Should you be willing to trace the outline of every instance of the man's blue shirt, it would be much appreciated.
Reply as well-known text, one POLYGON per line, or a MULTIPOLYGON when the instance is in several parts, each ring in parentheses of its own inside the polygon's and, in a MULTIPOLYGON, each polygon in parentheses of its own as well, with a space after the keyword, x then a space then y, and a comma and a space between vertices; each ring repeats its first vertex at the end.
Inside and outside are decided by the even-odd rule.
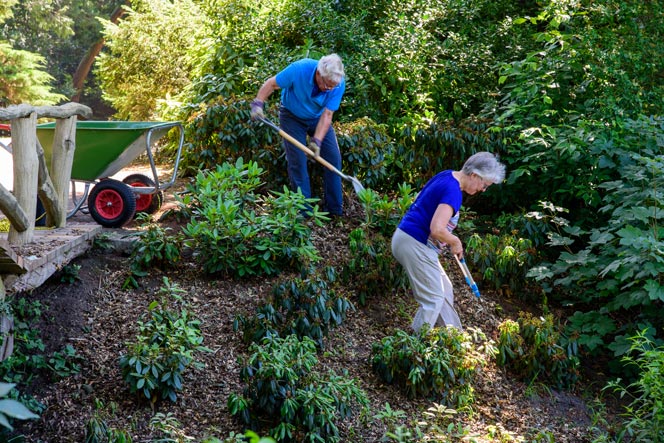
POLYGON ((325 108, 334 112, 339 109, 345 89, 345 79, 342 79, 338 86, 328 91, 320 91, 315 81, 315 75, 318 61, 313 59, 302 59, 291 64, 276 75, 276 81, 281 90, 281 102, 284 107, 301 119, 312 119, 320 117, 325 108))

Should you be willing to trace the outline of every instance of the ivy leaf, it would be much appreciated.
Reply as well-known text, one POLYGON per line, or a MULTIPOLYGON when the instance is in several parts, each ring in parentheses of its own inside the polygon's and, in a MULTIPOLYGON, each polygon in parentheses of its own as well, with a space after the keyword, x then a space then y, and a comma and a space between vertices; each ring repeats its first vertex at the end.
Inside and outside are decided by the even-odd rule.
POLYGON ((633 226, 627 226, 620 229, 617 233, 621 238, 620 243, 622 245, 630 245, 641 240, 641 238, 643 235, 643 231, 633 226))
POLYGON ((657 300, 664 301, 664 288, 656 281, 652 279, 648 279, 645 284, 644 288, 647 292, 650 300, 656 301, 657 300))
POLYGON ((570 245, 574 243, 574 240, 569 237, 565 237, 560 235, 556 233, 552 233, 549 239, 548 245, 553 246, 566 246, 570 245))
POLYGON ((529 270, 525 277, 534 278, 537 282, 545 279, 553 278, 554 274, 550 269, 545 266, 538 266, 529 270))
POLYGON ((596 348, 604 344, 603 340, 598 336, 594 335, 583 334, 579 336, 578 343, 586 347, 591 351, 596 348))

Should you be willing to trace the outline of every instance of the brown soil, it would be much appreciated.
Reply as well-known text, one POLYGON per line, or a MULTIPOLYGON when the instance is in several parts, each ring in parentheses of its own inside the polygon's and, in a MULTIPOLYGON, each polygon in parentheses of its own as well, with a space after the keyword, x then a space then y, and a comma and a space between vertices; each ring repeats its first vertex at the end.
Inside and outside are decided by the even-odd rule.
MULTIPOLYGON (((22 296, 48 305, 40 327, 48 352, 60 350, 67 344, 73 345, 80 357, 81 371, 76 375, 57 381, 38 378, 29 392, 46 407, 39 420, 18 423, 17 434, 23 433, 29 442, 85 442, 86 425, 95 413, 104 419, 108 427, 129 431, 134 442, 148 442, 165 436, 149 423, 158 412, 164 424, 169 417, 178 421, 169 441, 200 441, 209 435, 224 439, 231 431, 244 432, 243 425, 229 414, 226 403, 230 393, 242 391, 238 358, 248 353, 239 333, 233 331, 233 320, 237 314, 250 314, 270 295, 272 285, 280 279, 257 278, 241 280, 225 280, 203 275, 197 265, 190 262, 167 274, 157 270, 140 281, 141 287, 135 290, 123 290, 122 285, 128 273, 129 263, 127 253, 94 249, 73 261, 80 266, 79 280, 72 284, 62 283, 57 274, 39 288, 22 296), (197 354, 205 366, 201 369, 189 369, 185 374, 184 387, 176 403, 161 402, 153 409, 130 394, 120 375, 118 359, 126 350, 125 342, 135 340, 138 321, 154 299, 165 275, 184 289, 192 311, 202 322, 205 344, 213 352, 197 354)), ((547 432, 558 442, 590 442, 589 431, 593 414, 580 394, 533 388, 510 377, 490 362, 476 379, 474 413, 458 415, 456 419, 476 441, 514 441, 518 435, 534 439, 538 432, 547 432)), ((384 384, 370 369, 371 345, 398 328, 407 330, 417 304, 408 295, 377 294, 365 308, 356 303, 357 310, 326 339, 326 350, 319 355, 320 371, 334 370, 339 374, 344 370, 358 380, 371 401, 371 417, 343 424, 344 442, 380 442, 386 430, 383 422, 371 418, 389 403, 392 409, 405 411, 409 425, 427 418, 423 414, 435 403, 425 400, 410 400, 397 387, 384 384)), ((453 280, 459 312, 465 326, 478 328, 495 339, 498 323, 521 308, 517 301, 503 299, 486 290, 481 300, 476 299, 467 287, 454 263, 446 260, 444 264, 453 280)), ((353 195, 347 195, 348 217, 314 230, 313 240, 325 258, 325 264, 340 266, 347 255, 347 237, 361 217, 353 195)), ((583 380, 583 396, 592 397, 597 386, 591 380, 583 380)), ((451 437, 450 441, 461 441, 460 437, 451 437)), ((168 200, 162 212, 170 207, 168 200)))

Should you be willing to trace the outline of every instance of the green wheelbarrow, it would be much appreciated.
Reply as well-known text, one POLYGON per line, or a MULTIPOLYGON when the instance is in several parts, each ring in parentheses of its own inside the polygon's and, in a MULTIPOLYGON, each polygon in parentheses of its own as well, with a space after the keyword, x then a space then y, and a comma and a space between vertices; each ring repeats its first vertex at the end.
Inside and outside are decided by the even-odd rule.
MULTIPOLYGON (((80 210, 87 210, 95 221, 104 227, 115 228, 125 225, 139 213, 153 213, 159 209, 163 201, 163 191, 174 184, 178 170, 184 138, 184 131, 180 122, 82 121, 78 121, 76 128, 76 143, 71 174, 71 196, 74 206, 66 216, 70 217, 80 210), (175 127, 179 132, 179 143, 173 168, 172 177, 167 182, 160 182, 152 151, 152 147, 156 141, 175 127), (142 153, 146 154, 150 164, 151 176, 143 174, 131 174, 121 181, 110 178, 139 157, 142 153), (85 184, 82 197, 77 194, 76 182, 85 184)), ((37 125, 37 136, 43 148, 47 164, 50 164, 53 140, 55 133, 55 122, 37 125)))

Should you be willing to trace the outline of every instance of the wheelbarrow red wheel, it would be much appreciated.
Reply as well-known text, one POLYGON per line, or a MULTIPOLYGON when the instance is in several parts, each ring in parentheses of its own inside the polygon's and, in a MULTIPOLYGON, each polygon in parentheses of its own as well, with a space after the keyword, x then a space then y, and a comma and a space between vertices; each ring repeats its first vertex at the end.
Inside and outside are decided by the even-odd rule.
POLYGON ((117 180, 111 179, 104 179, 94 186, 88 198, 88 206, 90 214, 95 221, 104 227, 113 228, 121 227, 129 221, 133 219, 136 209, 136 199, 134 193, 128 185, 117 180))
MULTIPOLYGON (((161 190, 152 194, 135 194, 136 202, 136 214, 143 213, 152 214, 159 210, 163 202, 163 194, 161 190)), ((143 174, 132 174, 123 179, 123 183, 124 183, 132 187, 156 187, 155 182, 150 178, 143 174)))

